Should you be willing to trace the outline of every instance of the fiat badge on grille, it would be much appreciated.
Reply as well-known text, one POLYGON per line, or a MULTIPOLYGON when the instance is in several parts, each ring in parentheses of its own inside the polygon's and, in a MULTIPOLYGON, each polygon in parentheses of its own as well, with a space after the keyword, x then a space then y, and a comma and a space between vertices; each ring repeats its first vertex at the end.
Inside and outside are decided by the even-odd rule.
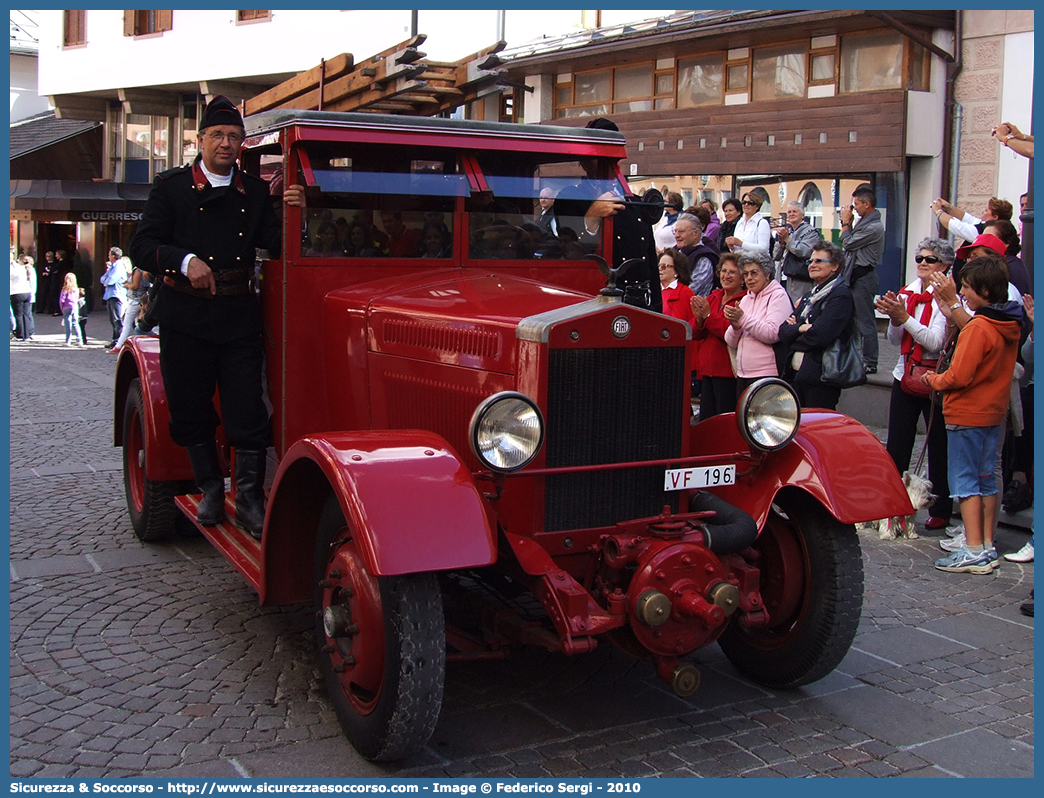
POLYGON ((612 323, 612 333, 618 338, 623 339, 629 335, 631 328, 629 320, 626 316, 621 315, 615 318, 612 323))

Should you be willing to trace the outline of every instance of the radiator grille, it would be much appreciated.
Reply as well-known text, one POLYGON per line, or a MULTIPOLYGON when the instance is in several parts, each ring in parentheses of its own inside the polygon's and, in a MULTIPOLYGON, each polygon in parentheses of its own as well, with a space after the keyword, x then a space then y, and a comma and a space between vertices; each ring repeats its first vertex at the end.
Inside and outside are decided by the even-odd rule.
MULTIPOLYGON (((679 456, 686 406, 682 398, 687 395, 684 347, 668 347, 651 349, 554 350, 550 354, 546 449, 548 468, 667 458, 679 456)), ((666 503, 677 510, 677 494, 663 492, 663 466, 552 476, 546 480, 545 505, 545 530, 550 531, 607 526, 619 521, 657 515, 666 503)))

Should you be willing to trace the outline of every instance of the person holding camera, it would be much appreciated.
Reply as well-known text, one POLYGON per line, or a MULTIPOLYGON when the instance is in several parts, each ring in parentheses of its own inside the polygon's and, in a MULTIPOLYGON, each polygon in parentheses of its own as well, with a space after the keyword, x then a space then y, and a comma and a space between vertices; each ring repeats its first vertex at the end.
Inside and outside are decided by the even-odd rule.
POLYGON ((800 203, 793 201, 787 204, 786 215, 786 223, 775 231, 776 242, 773 252, 773 258, 779 264, 780 272, 786 279, 785 288, 795 306, 805 294, 812 290, 814 283, 809 275, 808 264, 813 248, 821 239, 817 230, 811 226, 805 216, 800 203))
POLYGON ((868 186, 859 186, 852 195, 853 203, 841 211, 842 227, 840 237, 846 259, 843 274, 851 290, 855 304, 855 320, 862 337, 864 367, 867 375, 875 374, 878 368, 879 344, 874 307, 875 297, 879 283, 879 276, 876 270, 884 254, 885 242, 885 231, 880 211, 876 208, 877 200, 876 193, 868 186), (859 221, 853 224, 855 212, 859 214, 859 221))

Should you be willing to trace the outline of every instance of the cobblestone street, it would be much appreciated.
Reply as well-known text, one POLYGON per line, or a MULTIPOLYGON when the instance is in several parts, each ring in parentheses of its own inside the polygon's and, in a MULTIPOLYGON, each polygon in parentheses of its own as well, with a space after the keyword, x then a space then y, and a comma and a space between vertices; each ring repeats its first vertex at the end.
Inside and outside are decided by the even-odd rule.
MULTIPOLYGON (((770 777, 787 776, 1032 777, 1034 747, 1033 621, 1017 610, 1033 586, 1034 565, 1007 562, 990 576, 945 574, 931 568, 940 553, 937 532, 913 540, 881 541, 871 529, 859 531, 867 580, 862 619, 853 649, 835 672, 815 685, 792 691, 768 690, 743 679, 714 645, 690 657, 702 672, 702 686, 690 700, 678 699, 658 678, 650 661, 636 661, 607 644, 574 659, 529 648, 503 662, 449 663, 441 720, 425 751, 390 767, 367 763, 343 739, 314 657, 311 607, 258 608, 256 595, 203 538, 188 534, 157 544, 141 544, 129 527, 119 451, 112 446, 112 384, 116 361, 96 340, 84 350, 63 346, 57 318, 39 316, 36 342, 10 345, 11 433, 10 470, 11 774, 15 777, 347 777, 351 776, 450 777, 770 777)), ((999 552, 1015 551, 1027 541, 1027 529, 1004 525, 997 538, 999 552)), ((90 316, 95 335, 106 325, 102 313, 90 316)))

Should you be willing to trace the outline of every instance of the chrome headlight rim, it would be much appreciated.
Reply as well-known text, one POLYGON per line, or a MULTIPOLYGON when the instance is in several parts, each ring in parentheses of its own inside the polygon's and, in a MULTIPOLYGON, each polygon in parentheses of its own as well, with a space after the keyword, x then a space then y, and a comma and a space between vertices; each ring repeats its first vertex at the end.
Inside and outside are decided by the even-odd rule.
POLYGON ((752 448, 765 452, 772 452, 780 450, 790 444, 796 436, 801 423, 801 407, 793 387, 784 380, 774 377, 766 377, 757 380, 744 391, 738 404, 736 416, 739 429, 743 438, 752 448), (759 397, 764 398, 764 391, 770 389, 781 389, 790 396, 794 407, 792 428, 783 440, 773 444, 768 443, 756 436, 755 416, 759 411, 756 404, 759 397))
POLYGON ((537 403, 525 394, 515 391, 502 391, 488 397, 477 406, 469 422, 468 437, 470 448, 482 466, 497 473, 509 473, 517 471, 531 464, 540 452, 543 446, 546 429, 544 417, 537 403), (508 467, 491 461, 484 456, 479 438, 482 433, 482 423, 495 407, 505 401, 519 402, 533 412, 538 422, 538 436, 529 456, 523 460, 508 467))

